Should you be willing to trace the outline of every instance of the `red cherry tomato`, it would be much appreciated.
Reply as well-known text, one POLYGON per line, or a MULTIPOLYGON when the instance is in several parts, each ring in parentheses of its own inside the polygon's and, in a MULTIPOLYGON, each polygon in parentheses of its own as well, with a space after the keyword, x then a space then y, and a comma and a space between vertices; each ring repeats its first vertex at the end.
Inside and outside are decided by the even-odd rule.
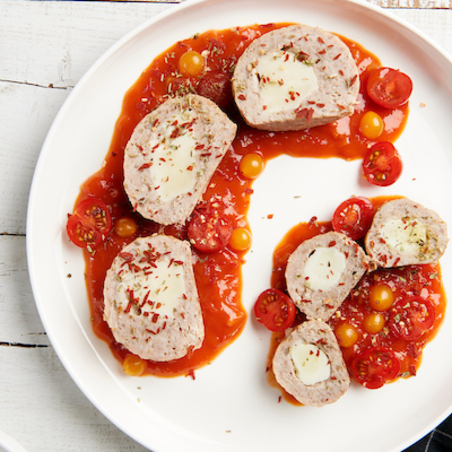
POLYGON ((363 160, 362 164, 365 177, 367 181, 375 185, 382 186, 389 186, 399 179, 403 167, 401 158, 398 152, 392 143, 385 141, 374 144, 368 151, 363 160))
POLYGON ((433 327, 435 319, 435 309, 433 304, 427 299, 420 296, 411 296, 400 300, 391 307, 389 325, 391 330, 398 338, 408 340, 416 340, 420 338, 433 327))
POLYGON ((189 223, 187 232, 190 242, 197 250, 208 253, 218 251, 222 249, 228 244, 232 234, 233 228, 231 223, 218 209, 208 208, 200 208, 195 211, 189 223))
POLYGON ((254 306, 254 312, 257 320, 272 331, 283 331, 291 326, 295 319, 297 312, 295 305, 291 298, 281 291, 280 290, 271 288, 266 290, 262 293, 260 295, 254 306))
POLYGON ((377 104, 385 108, 391 109, 401 106, 407 102, 412 92, 413 84, 409 76, 404 73, 394 69, 384 67, 371 71, 367 80, 367 92, 370 98, 377 104))
POLYGON ((354 240, 358 240, 365 236, 372 222, 374 214, 374 208, 372 203, 368 198, 362 197, 353 197, 340 204, 333 214, 332 224, 334 231, 342 233, 354 240))
POLYGON ((224 110, 228 108, 232 103, 232 96, 231 79, 229 75, 225 73, 206 73, 200 80, 196 90, 198 94, 211 100, 224 110))
POLYGON ((382 387, 384 384, 393 380, 398 376, 400 369, 400 363, 393 351, 385 347, 379 346, 366 349, 357 355, 352 362, 351 369, 353 375, 358 383, 369 389, 376 389, 382 387))
POLYGON ((103 242, 112 229, 112 221, 110 211, 105 203, 95 198, 89 198, 76 205, 74 212, 68 219, 67 226, 67 232, 69 237, 74 244, 78 246, 89 250, 93 250, 103 242))

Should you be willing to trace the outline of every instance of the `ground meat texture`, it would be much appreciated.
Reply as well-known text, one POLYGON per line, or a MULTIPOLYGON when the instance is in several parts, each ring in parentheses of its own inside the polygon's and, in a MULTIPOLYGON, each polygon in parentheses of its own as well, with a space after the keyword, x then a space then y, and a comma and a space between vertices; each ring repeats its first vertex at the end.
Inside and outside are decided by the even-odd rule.
POLYGON ((327 324, 321 321, 311 320, 298 325, 279 345, 272 360, 272 370, 279 384, 298 401, 304 405, 318 407, 336 402, 347 390, 350 384, 349 375, 338 344, 333 332, 327 324))
POLYGON ((186 356, 190 351, 201 347, 205 335, 203 319, 193 273, 190 247, 188 243, 169 236, 156 235, 140 238, 125 247, 116 257, 106 275, 104 287, 104 318, 111 330, 116 341, 124 345, 128 350, 144 359, 160 362, 170 361, 186 356))
POLYGON ((239 59, 233 77, 233 92, 236 103, 245 121, 251 126, 259 129, 272 131, 301 130, 329 123, 353 113, 359 90, 359 78, 358 69, 349 49, 339 37, 324 30, 303 25, 294 25, 272 31, 253 41, 239 59))
POLYGON ((318 235, 301 243, 289 258, 285 274, 288 292, 299 310, 305 313, 307 318, 327 321, 342 303, 353 288, 368 269, 368 260, 362 248, 355 242, 343 234, 335 232, 318 235))
POLYGON ((164 225, 184 223, 193 210, 205 191, 212 176, 234 139, 237 127, 220 109, 216 104, 204 97, 190 94, 183 97, 171 98, 143 118, 136 127, 125 149, 124 158, 124 188, 134 209, 144 217, 164 225))
POLYGON ((448 241, 446 224, 437 213, 421 205, 406 198, 385 202, 376 213, 372 224, 365 238, 365 244, 366 250, 374 265, 386 268, 420 264, 435 263, 445 252, 448 241))

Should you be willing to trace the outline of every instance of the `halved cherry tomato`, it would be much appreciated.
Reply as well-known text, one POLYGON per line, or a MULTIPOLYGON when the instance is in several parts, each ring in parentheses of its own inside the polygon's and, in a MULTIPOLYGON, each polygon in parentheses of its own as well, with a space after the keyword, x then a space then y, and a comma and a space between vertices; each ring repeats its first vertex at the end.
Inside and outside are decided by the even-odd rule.
POLYGON ((368 198, 362 197, 353 197, 340 204, 333 214, 332 225, 335 231, 345 234, 353 240, 357 240, 365 236, 372 222, 374 214, 374 208, 372 203, 368 198))
POLYGON ((188 226, 187 233, 191 244, 200 251, 209 253, 218 251, 222 249, 228 244, 232 234, 233 227, 230 221, 217 209, 207 207, 207 208, 202 207, 195 211, 188 226))
POLYGON ((384 67, 371 71, 368 77, 366 86, 368 95, 374 102, 383 107, 388 109, 399 107, 407 102, 412 92, 413 86, 411 78, 404 73, 391 68, 384 67))
POLYGON ((352 362, 351 370, 357 382, 369 389, 377 389, 383 386, 384 384, 393 380, 398 376, 400 369, 400 363, 393 351, 385 347, 380 346, 377 346, 366 349, 357 355, 352 362))
POLYGON ((398 338, 408 340, 417 340, 433 327, 435 319, 435 309, 433 304, 426 298, 419 296, 411 296, 400 300, 391 307, 389 325, 391 330, 398 338))
POLYGON ((271 288, 261 293, 256 302, 254 308, 256 319, 270 330, 276 332, 283 331, 291 326, 295 319, 297 312, 295 305, 291 298, 279 289, 271 288))
POLYGON ((196 88, 198 94, 211 100, 224 110, 231 106, 233 100, 231 84, 231 77, 226 73, 213 73, 209 72, 202 76, 196 88))
POLYGON ((398 152, 391 142, 383 141, 372 146, 368 151, 363 160, 363 164, 362 164, 365 177, 367 181, 375 185, 382 186, 389 186, 399 179, 402 171, 402 161, 398 152))
POLYGON ((90 251, 94 250, 98 246, 103 242, 112 229, 112 221, 110 211, 105 203, 95 198, 89 198, 76 205, 73 214, 68 218, 67 227, 66 227, 68 235, 72 242, 79 247, 86 248, 90 251))

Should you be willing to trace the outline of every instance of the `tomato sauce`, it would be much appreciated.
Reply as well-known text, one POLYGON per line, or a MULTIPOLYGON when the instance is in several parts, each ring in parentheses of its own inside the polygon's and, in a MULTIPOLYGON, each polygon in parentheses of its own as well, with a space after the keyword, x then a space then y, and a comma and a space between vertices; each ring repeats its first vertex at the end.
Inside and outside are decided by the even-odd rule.
MULTIPOLYGON (((446 299, 442 283, 440 264, 426 264, 387 269, 379 269, 365 275, 328 322, 334 332, 342 325, 352 326, 357 333, 357 340, 353 345, 340 348, 352 379, 353 377, 351 370, 353 360, 360 353, 372 347, 383 346, 394 352, 400 363, 400 369, 398 377, 405 377, 414 376, 421 363, 422 352, 426 344, 431 341, 438 331, 444 319, 446 304, 446 299), (383 284, 389 286, 394 296, 392 307, 400 300, 413 296, 420 296, 429 300, 434 304, 435 318, 433 326, 417 340, 411 340, 401 339, 394 334, 390 327, 390 309, 382 311, 376 311, 369 305, 369 295, 372 287, 383 284), (380 331, 373 333, 366 330, 365 322, 367 315, 379 313, 384 318, 384 326, 380 331)), ((319 234, 325 233, 333 230, 331 222, 318 222, 314 216, 309 222, 299 224, 292 228, 281 241, 274 252, 271 287, 286 291, 285 272, 287 261, 290 255, 302 242, 319 234)), ((271 371, 271 361, 278 345, 284 338, 284 333, 273 333, 271 349, 268 356, 269 384, 279 387, 271 371)), ((389 199, 381 197, 371 200, 376 208, 389 199)), ((289 402, 297 404, 293 397, 282 391, 285 397, 289 402)), ((300 315, 295 323, 305 321, 304 315, 300 315)))
MULTIPOLYGON (((105 202, 111 210, 113 223, 121 218, 133 218, 139 227, 131 237, 122 238, 113 231, 104 244, 93 253, 85 251, 87 291, 92 315, 92 324, 96 335, 107 342, 117 359, 122 363, 129 352, 121 345, 116 343, 108 326, 103 318, 103 284, 106 272, 118 252, 137 237, 159 232, 186 239, 186 226, 161 226, 144 219, 133 210, 123 189, 123 171, 122 167, 124 150, 134 128, 143 117, 171 96, 200 90, 204 75, 183 77, 178 70, 178 61, 185 52, 193 50, 203 54, 209 77, 224 74, 229 82, 237 60, 251 41, 265 33, 288 24, 267 24, 216 31, 208 31, 177 43, 155 59, 125 95, 122 110, 115 126, 110 148, 101 169, 82 185, 77 202, 89 197, 95 197, 105 202)), ((221 105, 238 126, 236 139, 215 173, 203 198, 204 202, 218 204, 235 227, 247 226, 246 216, 252 193, 252 181, 242 176, 237 168, 243 155, 253 152, 260 154, 265 161, 286 154, 296 157, 315 157, 320 158, 337 157, 349 160, 362 158, 365 152, 375 141, 365 138, 359 131, 360 118, 369 110, 377 112, 383 119, 385 127, 379 140, 394 141, 402 131, 408 116, 408 105, 390 110, 382 109, 368 99, 365 90, 361 87, 359 102, 353 115, 331 124, 299 132, 265 132, 252 129, 245 125, 234 105, 230 91, 225 91, 226 97, 221 99, 221 105)), ((237 252, 229 248, 211 254, 204 254, 193 249, 195 260, 194 271, 200 297, 206 330, 206 338, 203 346, 185 358, 167 363, 146 362, 145 374, 162 376, 193 375, 194 370, 210 362, 228 345, 238 337, 248 317, 241 303, 241 268, 245 252, 237 252)), ((344 38, 359 66, 361 85, 363 86, 369 70, 381 66, 380 60, 357 44, 344 38)), ((287 242, 285 253, 292 247, 287 242)))

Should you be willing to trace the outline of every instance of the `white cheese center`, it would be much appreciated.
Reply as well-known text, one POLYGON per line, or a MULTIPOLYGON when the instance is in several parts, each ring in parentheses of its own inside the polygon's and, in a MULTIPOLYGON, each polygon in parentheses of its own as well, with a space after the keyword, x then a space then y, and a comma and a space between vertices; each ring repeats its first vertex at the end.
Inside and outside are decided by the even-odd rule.
POLYGON ((290 51, 282 51, 265 54, 259 58, 255 71, 259 81, 260 96, 266 112, 270 113, 295 109, 300 105, 301 101, 318 88, 318 82, 312 65, 307 62, 298 61, 295 54, 290 51))
POLYGON ((427 228, 425 224, 419 223, 417 219, 405 222, 400 219, 395 219, 387 222, 382 226, 381 232, 387 245, 398 250, 399 251, 408 254, 417 255, 427 244, 428 239, 427 234, 427 228))
POLYGON ((185 285, 184 270, 182 265, 177 264, 168 257, 164 257, 153 262, 155 266, 143 268, 144 264, 140 263, 141 271, 125 271, 120 275, 121 281, 121 289, 124 293, 121 299, 122 309, 126 310, 129 304, 131 294, 138 303, 133 303, 140 308, 142 316, 144 313, 155 314, 169 318, 173 317, 174 310, 178 307, 184 297, 185 289, 185 285))
POLYGON ((295 370, 296 377, 305 385, 312 385, 329 379, 331 374, 331 366, 328 357, 324 352, 314 345, 300 342, 297 342, 290 347, 289 351, 295 370))
POLYGON ((304 270, 305 286, 315 291, 320 290, 325 291, 338 284, 342 274, 346 267, 346 257, 342 252, 333 247, 320 247, 315 249, 313 253, 308 258, 305 264, 304 270))
POLYGON ((196 165, 195 152, 195 148, 199 143, 198 138, 191 127, 183 127, 180 125, 189 123, 194 117, 194 113, 185 111, 173 116, 171 120, 170 125, 166 124, 159 125, 157 137, 148 144, 147 152, 151 153, 152 159, 152 165, 151 172, 153 185, 162 201, 169 202, 176 197, 181 194, 193 192, 197 179, 197 174, 200 169, 196 165))

